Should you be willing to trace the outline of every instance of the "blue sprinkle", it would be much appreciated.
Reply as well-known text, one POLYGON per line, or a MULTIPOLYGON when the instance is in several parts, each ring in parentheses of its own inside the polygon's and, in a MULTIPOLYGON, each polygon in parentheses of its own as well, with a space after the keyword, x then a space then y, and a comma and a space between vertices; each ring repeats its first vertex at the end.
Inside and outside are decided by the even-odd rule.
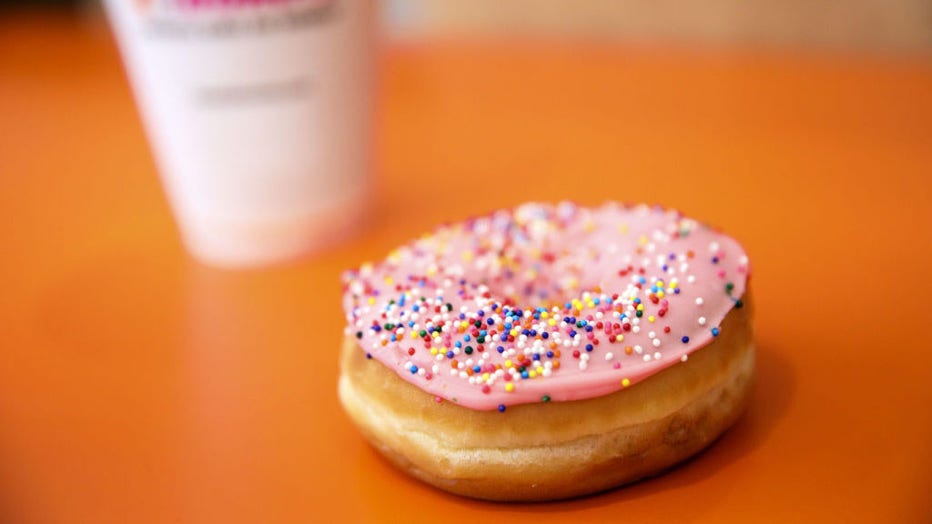
POLYGON ((574 330, 570 330, 569 333, 570 337, 575 337, 577 334, 578 333, 574 330))
POLYGON ((466 334, 468 335, 464 335, 464 341, 469 342, 471 339, 470 335, 466 334))
POLYGON ((549 338, 549 333, 545 331, 541 333, 541 337, 546 340, 547 339, 549 338))
POLYGON ((451 350, 450 350, 446 353, 446 357, 450 359, 452 359, 454 356, 455 355, 453 351, 451 350))
POLYGON ((507 407, 503 404, 499 404, 497 410, 501 413, 505 412, 506 408, 507 407))
POLYGON ((411 375, 412 374, 416 374, 418 371, 418 369, 416 365, 412 365, 410 368, 411 375))
POLYGON ((527 379, 529 378, 529 374, 528 371, 523 371, 522 373, 521 371, 521 376, 523 379, 527 379))
POLYGON ((486 323, 491 326, 492 325, 494 324, 494 319, 490 318, 486 320, 486 323))
POLYGON ((455 347, 460 348, 462 347, 462 342, 458 341, 454 343, 455 347))
POLYGON ((503 346, 499 346, 495 349, 497 349, 497 352, 502 353, 506 350, 505 349, 503 346))
POLYGON ((718 264, 719 262, 719 258, 716 256, 711 259, 713 260, 711 260, 713 264, 718 264))
POLYGON ((371 353, 368 353, 367 351, 366 356, 367 359, 371 359, 372 357, 371 353))
POLYGON ((540 360, 540 354, 536 354, 536 352, 532 357, 533 360, 538 361, 540 360))
POLYGON ((548 351, 546 354, 548 358, 553 358, 554 356, 554 352, 552 351, 548 351))
POLYGON ((508 336, 506 334, 502 334, 500 337, 500 340, 504 342, 508 340, 508 336))
POLYGON ((711 329, 711 332, 713 336, 718 336, 720 332, 719 328, 717 327, 715 327, 711 329))
POLYGON ((585 348, 587 352, 591 352, 594 349, 592 344, 587 344, 585 347, 585 348))
POLYGON ((481 367, 477 365, 473 367, 474 374, 475 373, 477 373, 481 371, 481 367))
POLYGON ((683 336, 681 340, 682 340, 683 343, 688 343, 689 341, 689 337, 687 336, 683 336))

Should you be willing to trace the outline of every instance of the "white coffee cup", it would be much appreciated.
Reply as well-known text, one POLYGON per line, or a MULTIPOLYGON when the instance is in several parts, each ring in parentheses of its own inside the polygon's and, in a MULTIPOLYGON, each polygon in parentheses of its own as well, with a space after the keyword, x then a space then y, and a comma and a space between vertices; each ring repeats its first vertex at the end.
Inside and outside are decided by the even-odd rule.
POLYGON ((187 248, 198 259, 209 264, 234 267, 268 264, 299 257, 347 233, 366 205, 370 177, 373 31, 371 3, 364 0, 105 0, 166 192, 187 248))

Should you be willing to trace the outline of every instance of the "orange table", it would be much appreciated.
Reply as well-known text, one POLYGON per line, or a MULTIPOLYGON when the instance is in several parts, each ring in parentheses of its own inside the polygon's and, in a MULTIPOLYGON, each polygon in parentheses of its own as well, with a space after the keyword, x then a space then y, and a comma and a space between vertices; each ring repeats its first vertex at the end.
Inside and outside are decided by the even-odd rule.
POLYGON ((305 262, 268 271, 237 273, 200 268, 182 252, 111 40, 104 26, 61 19, 5 18, 0 23, 0 519, 4 522, 420 522, 885 521, 916 522, 932 520, 932 403, 929 298, 931 291, 932 66, 918 59, 549 43, 457 43, 389 48, 384 59, 378 195, 367 230, 357 238, 305 262), (752 258, 757 309, 758 381, 749 413, 712 448, 668 475, 598 496, 554 504, 506 505, 475 502, 439 493, 396 472, 369 448, 344 416, 336 400, 337 350, 343 328, 338 273, 444 221, 531 199, 611 200, 662 202, 721 226, 743 242, 752 258))

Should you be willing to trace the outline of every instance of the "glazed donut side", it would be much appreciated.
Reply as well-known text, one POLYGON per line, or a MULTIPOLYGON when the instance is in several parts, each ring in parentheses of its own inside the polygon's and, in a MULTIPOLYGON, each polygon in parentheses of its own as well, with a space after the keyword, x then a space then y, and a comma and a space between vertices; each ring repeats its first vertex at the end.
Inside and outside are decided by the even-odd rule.
POLYGON ((437 402, 436 398, 404 380, 381 363, 368 359, 351 336, 343 344, 339 393, 344 408, 374 447, 392 462, 419 479, 453 493, 486 500, 529 501, 560 499, 596 492, 659 473, 705 448, 738 419, 747 403, 753 376, 754 352, 749 299, 744 307, 730 310, 721 325, 721 334, 706 346, 693 353, 686 362, 678 363, 631 387, 600 397, 576 401, 526 404, 511 407, 504 413, 468 409, 449 401, 437 402))

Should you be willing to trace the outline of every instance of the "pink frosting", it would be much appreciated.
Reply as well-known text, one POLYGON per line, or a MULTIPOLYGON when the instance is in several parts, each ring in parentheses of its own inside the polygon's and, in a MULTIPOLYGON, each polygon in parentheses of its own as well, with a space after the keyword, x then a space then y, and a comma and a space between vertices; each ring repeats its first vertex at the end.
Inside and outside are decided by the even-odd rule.
POLYGON ((358 340, 360 350, 436 398, 479 410, 500 409, 522 403, 577 400, 609 394, 632 385, 686 358, 720 333, 720 324, 732 307, 741 307, 749 272, 747 257, 738 242, 673 210, 610 203, 598 208, 585 208, 564 202, 558 205, 531 204, 447 226, 395 250, 384 261, 345 273, 343 303, 347 320, 347 334, 358 340))

